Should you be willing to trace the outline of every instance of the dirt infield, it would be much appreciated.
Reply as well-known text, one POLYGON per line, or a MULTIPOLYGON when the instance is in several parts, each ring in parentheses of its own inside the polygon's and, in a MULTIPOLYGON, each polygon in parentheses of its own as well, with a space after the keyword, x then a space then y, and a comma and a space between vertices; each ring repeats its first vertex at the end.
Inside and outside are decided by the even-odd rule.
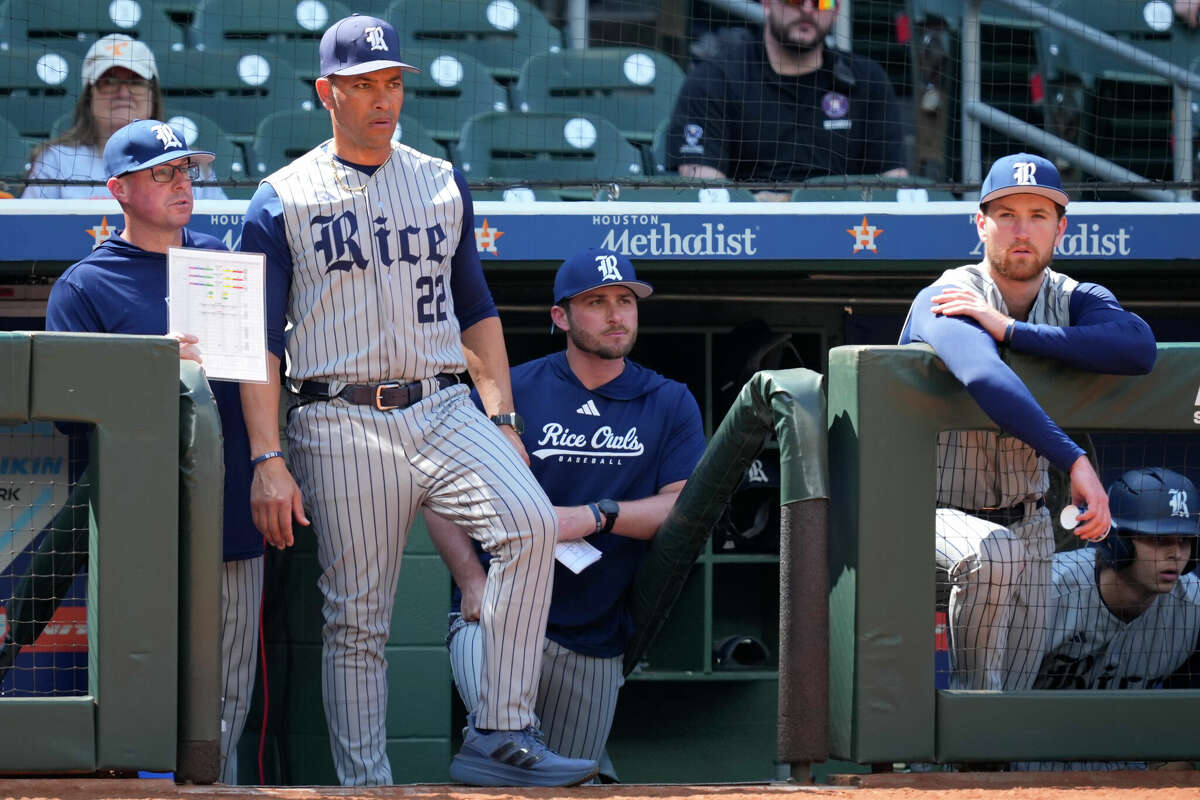
POLYGON ((839 800, 926 800, 932 797, 964 800, 1194 800, 1200 796, 1200 772, 1115 772, 1111 773, 1029 774, 991 773, 893 774, 835 776, 831 785, 808 786, 784 783, 716 785, 620 785, 555 789, 481 789, 452 785, 417 785, 371 788, 178 786, 170 781, 74 778, 0 780, 0 797, 24 800, 327 800, 500 800, 566 798, 587 800, 784 800, 788 796, 802 795, 804 800, 833 797, 839 800))

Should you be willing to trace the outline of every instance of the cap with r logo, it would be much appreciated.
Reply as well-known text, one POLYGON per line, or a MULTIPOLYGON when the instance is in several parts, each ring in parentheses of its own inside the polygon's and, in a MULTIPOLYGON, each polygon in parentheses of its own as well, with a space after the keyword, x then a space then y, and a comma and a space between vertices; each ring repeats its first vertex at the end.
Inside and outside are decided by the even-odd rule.
POLYGON ((1034 194, 1043 196, 1064 207, 1068 206, 1069 196, 1062 187, 1060 175, 1052 162, 1043 157, 1027 153, 1017 153, 1000 158, 992 166, 982 185, 980 197, 980 205, 1005 196, 1016 194, 1034 194))

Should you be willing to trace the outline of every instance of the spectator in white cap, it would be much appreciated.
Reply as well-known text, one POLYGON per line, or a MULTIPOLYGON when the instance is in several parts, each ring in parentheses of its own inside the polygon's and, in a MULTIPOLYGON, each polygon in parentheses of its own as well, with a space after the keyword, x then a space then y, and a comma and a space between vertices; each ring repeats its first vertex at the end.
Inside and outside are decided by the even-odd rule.
MULTIPOLYGON (((93 181, 89 184, 30 184, 22 193, 23 198, 111 198, 105 183, 109 176, 105 168, 102 155, 106 144, 115 131, 137 119, 164 119, 164 106, 154 55, 146 44, 125 34, 113 33, 98 39, 88 50, 81 69, 83 91, 75 107, 73 123, 66 132, 35 149, 31 157, 30 179, 73 181, 93 181)), ((198 199, 226 199, 224 192, 216 186, 195 186, 193 195, 198 199)))

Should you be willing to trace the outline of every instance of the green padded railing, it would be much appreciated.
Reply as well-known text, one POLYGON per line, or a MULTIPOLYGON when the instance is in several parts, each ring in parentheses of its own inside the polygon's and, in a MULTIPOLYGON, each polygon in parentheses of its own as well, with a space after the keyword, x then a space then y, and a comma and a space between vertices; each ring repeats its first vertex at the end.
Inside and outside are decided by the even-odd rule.
MULTIPOLYGON (((941 429, 996 429, 928 346, 836 348, 829 353, 828 388, 831 506, 830 533, 830 750, 834 757, 860 762, 1066 760, 1128 757, 1161 760, 1192 757, 1200 752, 1200 691, 1092 691, 999 693, 934 690, 934 518, 936 433, 941 429)), ((1103 376, 1069 370, 1047 359, 1013 356, 1010 362, 1052 418, 1068 430, 1196 432, 1197 390, 1200 385, 1200 344, 1160 344, 1154 372, 1142 377, 1103 376)))

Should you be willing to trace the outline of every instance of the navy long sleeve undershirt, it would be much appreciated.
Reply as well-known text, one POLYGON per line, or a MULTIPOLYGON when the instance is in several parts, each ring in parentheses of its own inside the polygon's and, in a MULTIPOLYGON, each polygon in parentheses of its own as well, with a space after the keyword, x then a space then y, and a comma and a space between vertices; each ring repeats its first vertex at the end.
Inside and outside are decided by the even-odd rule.
MULTIPOLYGON (((988 416, 1004 431, 1021 439, 1061 469, 1067 470, 1083 452, 1042 409, 1022 381, 1001 358, 995 340, 971 318, 932 314, 932 298, 952 285, 941 283, 923 289, 914 301, 910 318, 901 338, 901 343, 922 342, 929 344, 988 416)), ((1148 325, 1137 315, 1122 308, 1108 289, 1093 283, 1082 283, 1072 293, 1069 309, 1070 327, 1016 323, 1010 347, 1015 351, 1053 358, 1075 368, 1110 374, 1146 374, 1153 366, 1156 355, 1155 339, 1148 325)))

